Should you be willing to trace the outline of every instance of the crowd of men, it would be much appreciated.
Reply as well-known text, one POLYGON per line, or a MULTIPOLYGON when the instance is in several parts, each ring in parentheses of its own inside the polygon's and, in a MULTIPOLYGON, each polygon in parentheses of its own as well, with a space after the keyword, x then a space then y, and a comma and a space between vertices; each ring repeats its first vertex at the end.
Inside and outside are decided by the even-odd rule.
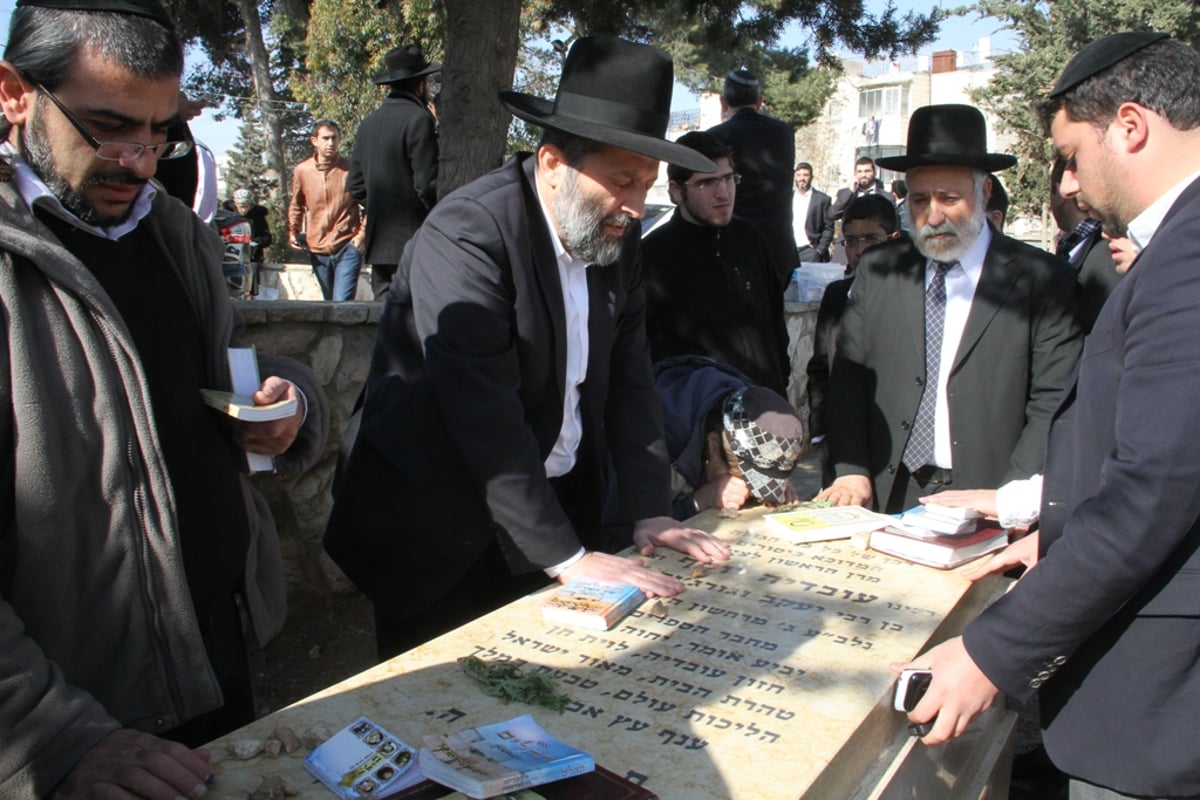
MULTIPOLYGON (((1200 54, 1160 33, 1122 33, 1089 43, 1066 67, 1039 111, 1055 146, 1054 200, 1064 234, 1057 256, 1005 236, 999 173, 1016 159, 989 151, 982 114, 970 105, 927 106, 912 113, 905 154, 877 162, 905 178, 888 193, 865 161, 835 200, 813 189, 811 164, 796 161, 790 128, 766 116, 757 77, 740 69, 727 78, 720 126, 667 141, 673 62, 662 50, 609 36, 581 37, 567 53, 555 100, 502 91, 500 103, 544 132, 538 146, 435 203, 436 143, 429 77, 441 68, 410 46, 386 54, 384 104, 364 122, 351 159, 340 155, 338 123, 320 119, 294 176, 287 239, 308 249, 327 300, 352 298, 364 252, 385 297, 379 335, 326 533, 326 550, 373 602, 380 658, 396 654, 556 579, 601 578, 635 585, 651 598, 683 592, 679 579, 613 553, 630 544, 645 554, 666 546, 710 564, 731 557, 725 542, 686 523, 697 510, 795 501, 789 478, 809 439, 786 395, 791 364, 782 310, 784 281, 803 257, 827 261, 838 224, 850 271, 822 309, 821 347, 809 367, 813 431, 823 436, 828 480, 819 498, 896 512, 946 490, 988 490, 1035 478, 1038 527, 977 572, 1026 567, 1015 587, 952 639, 907 664, 932 670, 932 684, 910 719, 931 724, 928 745, 959 735, 999 695, 1040 700, 1046 748, 1077 798, 1200 797, 1194 749, 1200 509, 1198 389, 1200 158, 1200 54), (639 218, 664 160, 675 216, 642 242, 639 218), (1105 264, 1103 236, 1129 242, 1133 263, 1105 264), (455 508, 455 535, 445 535, 445 508, 455 508), (396 564, 420 565, 397 581, 396 564)), ((203 798, 212 780, 203 744, 253 717, 242 617, 262 643, 282 625, 286 589, 272 519, 246 476, 245 454, 272 456, 278 473, 298 475, 324 451, 329 409, 317 377, 301 364, 263 354, 258 404, 296 397, 296 414, 274 422, 234 423, 203 404, 200 389, 228 389, 236 319, 224 289, 218 237, 153 179, 158 165, 188 155, 194 143, 167 135, 179 121, 183 44, 158 0, 18 0, 0 73, 0 298, 6 334, 1 440, 10 447, 0 498, 0 796, 203 798)), ((249 192, 232 198, 252 215, 249 192)))

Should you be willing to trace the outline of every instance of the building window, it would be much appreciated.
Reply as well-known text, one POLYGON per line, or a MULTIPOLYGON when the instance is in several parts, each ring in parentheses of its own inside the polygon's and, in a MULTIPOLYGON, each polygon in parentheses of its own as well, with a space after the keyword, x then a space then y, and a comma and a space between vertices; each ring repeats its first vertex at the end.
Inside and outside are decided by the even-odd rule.
POLYGON ((907 111, 905 107, 907 99, 903 86, 889 86, 863 90, 859 94, 860 103, 859 112, 859 117, 906 115, 907 111))

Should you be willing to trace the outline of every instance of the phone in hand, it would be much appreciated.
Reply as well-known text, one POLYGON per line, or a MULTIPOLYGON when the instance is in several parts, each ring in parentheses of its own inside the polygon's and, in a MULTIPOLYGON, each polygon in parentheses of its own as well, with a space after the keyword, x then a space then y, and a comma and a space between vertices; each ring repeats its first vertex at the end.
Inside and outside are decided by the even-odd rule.
MULTIPOLYGON (((908 712, 915 708, 929 687, 932 677, 931 671, 927 669, 904 669, 901 673, 896 686, 893 701, 893 706, 896 711, 908 712)), ((923 737, 929 733, 933 725, 933 719, 928 722, 910 724, 909 729, 912 734, 919 737, 923 737)))

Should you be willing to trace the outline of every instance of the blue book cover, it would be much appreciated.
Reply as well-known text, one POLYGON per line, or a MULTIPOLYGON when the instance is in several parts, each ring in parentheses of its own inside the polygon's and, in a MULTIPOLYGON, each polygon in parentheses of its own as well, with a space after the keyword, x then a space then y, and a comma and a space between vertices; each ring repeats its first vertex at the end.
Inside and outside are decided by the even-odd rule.
POLYGON ((419 755, 420 770, 429 778, 477 800, 590 772, 596 768, 592 756, 556 739, 537 724, 529 714, 506 721, 468 729, 454 734, 425 736, 425 745, 419 755))
POLYGON ((631 585, 599 580, 580 580, 569 583, 554 590, 541 606, 545 621, 572 625, 595 630, 608 630, 645 600, 644 594, 637 588, 631 585))

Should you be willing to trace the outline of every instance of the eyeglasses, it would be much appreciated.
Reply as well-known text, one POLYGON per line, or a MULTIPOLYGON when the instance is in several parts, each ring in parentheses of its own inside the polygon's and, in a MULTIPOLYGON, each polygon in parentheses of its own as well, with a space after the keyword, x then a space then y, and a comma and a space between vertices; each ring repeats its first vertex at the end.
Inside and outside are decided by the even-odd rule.
POLYGON ((161 160, 179 158, 190 152, 193 144, 187 141, 172 141, 154 144, 131 142, 101 141, 95 138, 55 95, 38 83, 36 89, 41 92, 57 107, 76 130, 93 148, 100 159, 117 162, 137 161, 147 150, 161 160))
POLYGON ((729 173, 724 175, 703 179, 693 182, 685 182, 683 185, 694 188, 703 193, 709 192, 723 185, 739 185, 741 180, 741 175, 734 173, 729 173))
POLYGON ((845 236, 839 243, 844 246, 860 246, 864 247, 879 243, 886 240, 888 236, 881 234, 871 234, 863 236, 845 236))

